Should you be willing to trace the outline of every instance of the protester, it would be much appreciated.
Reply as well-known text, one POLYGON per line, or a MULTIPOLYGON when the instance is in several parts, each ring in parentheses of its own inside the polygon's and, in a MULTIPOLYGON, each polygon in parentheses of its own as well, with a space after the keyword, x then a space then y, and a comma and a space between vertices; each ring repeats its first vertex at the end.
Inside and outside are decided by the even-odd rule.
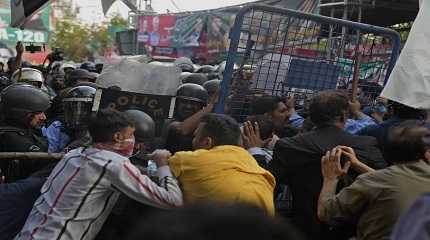
MULTIPOLYGON (((328 239, 339 234, 335 231, 331 232, 329 226, 323 224, 318 220, 316 211, 319 192, 322 186, 321 165, 320 157, 328 151, 339 145, 348 146, 354 148, 362 161, 367 165, 375 169, 385 168, 386 164, 380 152, 376 146, 376 140, 371 137, 367 137, 355 136, 343 130, 345 126, 348 115, 349 105, 347 96, 340 92, 336 91, 323 91, 314 97, 309 107, 310 118, 316 127, 315 129, 309 132, 297 135, 296 137, 280 139, 275 147, 273 159, 270 163, 270 170, 276 178, 278 184, 285 184, 289 186, 292 192, 293 202, 293 214, 292 219, 295 224, 306 234, 309 239, 328 239)), ((358 173, 351 173, 349 178, 353 179, 358 173)))
MULTIPOLYGON (((278 139, 274 139, 274 129, 273 124, 267 116, 261 115, 248 117, 248 121, 244 123, 243 127, 241 128, 243 145, 254 158, 261 167, 268 169, 268 166, 273 157, 273 149, 271 145, 275 145, 278 139)), ((292 198, 290 189, 284 184, 276 184, 274 192, 274 203, 277 216, 289 217, 291 213, 292 198)))
POLYGON ((366 127, 373 125, 377 124, 376 123, 371 117, 363 113, 360 102, 356 101, 352 101, 354 102, 349 102, 349 109, 350 115, 345 125, 345 130, 351 134, 355 134, 366 127))
POLYGON ((121 192, 143 203, 163 208, 179 207, 182 203, 182 194, 176 180, 172 177, 166 161, 171 154, 166 151, 156 151, 153 156, 159 167, 158 174, 160 181, 160 186, 150 180, 146 175, 142 175, 139 171, 128 159, 132 154, 134 147, 134 128, 132 123, 124 114, 110 110, 101 110, 91 121, 89 125, 89 131, 94 141, 91 147, 74 149, 62 159, 57 165, 42 188, 42 194, 35 203, 27 221, 21 232, 17 235, 15 239, 37 238, 42 239, 94 239, 112 208, 121 192))
MULTIPOLYGON (((125 236, 129 234, 131 228, 135 223, 136 219, 138 219, 152 211, 156 211, 159 209, 146 205, 144 205, 122 193, 118 199, 110 214, 96 238, 102 240, 111 240, 124 239, 125 236)), ((129 158, 132 163, 141 170, 142 173, 146 173, 148 176, 153 177, 147 169, 148 163, 148 158, 153 149, 152 143, 154 142, 155 130, 155 124, 153 119, 147 114, 141 111, 132 109, 124 111, 124 114, 134 123, 135 129, 134 136, 135 134, 135 145, 133 155, 129 158)))
POLYGON ((294 227, 277 219, 269 217, 262 211, 254 207, 245 205, 224 205, 209 203, 205 203, 197 205, 193 205, 180 209, 164 213, 155 213, 137 221, 130 235, 126 240, 139 240, 143 238, 163 240, 187 240, 191 239, 208 240, 240 239, 255 240, 267 239, 268 240, 277 240, 281 239, 290 240, 299 240, 303 239, 302 237, 294 227))
POLYGON ((12 74, 21 67, 23 52, 24 54, 24 46, 21 42, 17 42, 16 49, 16 57, 9 58, 9 59, 7 62, 8 69, 6 73, 8 78, 10 79, 12 78, 12 74))
POLYGON ((271 142, 274 135, 274 127, 273 123, 270 118, 264 115, 250 116, 241 128, 241 134, 243 146, 257 161, 260 166, 266 169, 268 164, 272 159, 273 151, 269 150, 269 145, 271 142))
POLYGON ((365 128, 357 132, 358 135, 369 136, 375 137, 377 139, 378 145, 382 152, 385 157, 385 148, 387 137, 388 131, 391 127, 396 125, 404 121, 409 120, 420 120, 424 121, 426 118, 426 112, 422 110, 417 109, 395 102, 391 102, 390 107, 392 110, 392 116, 388 119, 381 123, 377 125, 372 125, 365 128))
POLYGON ((213 201, 231 204, 238 203, 245 203, 260 207, 270 215, 274 215, 273 192, 275 185, 275 181, 272 175, 267 171, 260 167, 252 156, 244 149, 239 146, 240 138, 240 128, 236 121, 226 115, 210 114, 206 114, 201 120, 194 134, 193 145, 194 152, 178 152, 169 159, 169 164, 174 175, 178 178, 184 193, 184 201, 188 204, 204 201, 213 201))
POLYGON ((250 115, 265 115, 269 117, 273 122, 275 129, 275 131, 279 131, 288 123, 289 115, 288 109, 282 98, 274 96, 264 96, 256 99, 251 103, 250 110, 250 115))
POLYGON ((386 148, 387 158, 393 165, 383 170, 373 171, 358 161, 352 149, 348 151, 338 147, 327 153, 322 159, 322 173, 324 180, 318 203, 318 216, 321 221, 332 224, 358 218, 357 233, 358 239, 389 239, 392 230, 397 220, 402 213, 409 208, 416 199, 423 194, 430 191, 430 130, 424 127, 418 121, 406 121, 391 129, 388 135, 386 148), (336 195, 336 187, 341 177, 347 173, 350 166, 354 168, 363 169, 370 172, 359 176, 352 185, 343 189, 336 195), (348 159, 346 163, 341 164, 341 158, 344 154, 348 159))

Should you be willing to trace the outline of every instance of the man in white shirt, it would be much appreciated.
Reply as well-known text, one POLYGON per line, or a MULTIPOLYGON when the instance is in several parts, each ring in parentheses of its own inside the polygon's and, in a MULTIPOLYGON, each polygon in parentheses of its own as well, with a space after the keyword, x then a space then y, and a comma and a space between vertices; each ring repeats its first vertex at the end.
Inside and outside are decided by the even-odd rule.
POLYGON ((94 239, 105 221, 121 192, 142 203, 156 207, 168 209, 182 205, 182 194, 177 181, 172 175, 167 163, 170 153, 164 150, 155 151, 153 156, 158 166, 159 185, 151 181, 149 177, 141 174, 139 170, 127 159, 132 155, 134 146, 134 130, 133 123, 122 113, 110 110, 101 110, 89 125, 89 131, 94 141, 93 145, 87 148, 79 148, 71 151, 58 163, 41 190, 41 195, 35 203, 24 227, 15 239, 94 239))

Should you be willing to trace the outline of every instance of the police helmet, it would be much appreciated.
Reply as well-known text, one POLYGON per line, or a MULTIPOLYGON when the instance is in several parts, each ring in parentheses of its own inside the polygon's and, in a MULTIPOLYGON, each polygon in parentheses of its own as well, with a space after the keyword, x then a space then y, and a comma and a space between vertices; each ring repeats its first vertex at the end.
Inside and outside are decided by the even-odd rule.
POLYGON ((184 57, 180 57, 174 61, 175 66, 179 67, 182 71, 183 72, 188 72, 193 73, 195 69, 194 70, 193 61, 192 63, 191 59, 184 57))
POLYGON ((81 126, 85 126, 90 118, 94 97, 96 92, 95 88, 87 86, 80 86, 69 89, 64 96, 62 101, 64 105, 64 113, 65 123, 66 127, 73 129, 81 126))
POLYGON ((191 83, 195 84, 202 85, 206 82, 208 81, 208 79, 206 75, 201 73, 193 73, 188 76, 185 77, 182 81, 182 83, 191 83))
POLYGON ((21 70, 19 69, 17 70, 13 73, 11 78, 13 82, 26 83, 34 86, 40 88, 42 87, 44 80, 43 73, 40 71, 36 69, 32 68, 22 68, 21 70))
POLYGON ((12 120, 22 124, 27 124, 27 115, 32 113, 43 112, 49 109, 50 105, 50 97, 47 93, 42 90, 31 85, 25 84, 14 84, 4 89, 1 93, 1 104, 4 114, 6 120, 12 120))
POLYGON ((135 133, 134 133, 137 139, 150 140, 154 138, 155 136, 155 123, 154 121, 149 115, 142 111, 138 110, 126 110, 124 113, 134 122, 135 126, 135 133))
POLYGON ((84 81, 95 82, 94 75, 88 71, 84 69, 77 69, 72 71, 66 76, 65 83, 67 87, 73 87, 77 84, 78 80, 84 81))
POLYGON ((206 82, 203 86, 207 91, 210 96, 214 95, 218 90, 220 88, 221 80, 217 79, 213 79, 215 80, 210 80, 206 82))
POLYGON ((72 65, 74 64, 68 63, 63 63, 60 67, 60 71, 64 73, 69 72, 67 71, 72 71, 76 69, 76 66, 72 65))
POLYGON ((200 85, 192 83, 185 83, 180 86, 177 90, 176 98, 194 101, 206 104, 208 99, 208 92, 200 85))
POLYGON ((217 70, 214 66, 208 65, 204 65, 202 66, 195 72, 200 73, 204 73, 206 74, 214 72, 217 70))
POLYGON ((96 65, 94 63, 90 62, 85 62, 81 64, 80 68, 83 69, 84 69, 90 72, 97 72, 96 65))

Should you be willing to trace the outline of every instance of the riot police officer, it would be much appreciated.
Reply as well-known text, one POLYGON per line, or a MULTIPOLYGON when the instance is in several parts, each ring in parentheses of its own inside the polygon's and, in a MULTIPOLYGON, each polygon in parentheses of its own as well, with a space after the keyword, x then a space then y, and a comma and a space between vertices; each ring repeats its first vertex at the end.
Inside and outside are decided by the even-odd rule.
POLYGON ((57 120, 64 121, 64 113, 63 102, 62 100, 69 90, 74 87, 84 85, 91 85, 91 87, 94 87, 95 81, 94 75, 86 70, 82 69, 73 70, 66 75, 64 83, 66 87, 61 91, 59 93, 53 100, 52 106, 48 113, 49 119, 53 122, 57 120))
POLYGON ((32 85, 38 88, 42 89, 44 81, 43 73, 40 71, 36 69, 30 68, 23 68, 15 71, 12 76, 11 79, 13 82, 24 83, 32 85))
POLYGON ((194 70, 193 62, 188 58, 184 57, 180 57, 174 61, 175 66, 179 67, 182 71, 184 74, 184 72, 188 72, 193 73, 195 69, 194 70))
POLYGON ((80 69, 84 69, 90 72, 97 73, 97 69, 95 64, 92 62, 85 62, 81 64, 80 69))
MULTIPOLYGON (((47 139, 42 135, 41 128, 44 124, 46 120, 46 116, 44 112, 50 107, 50 98, 48 94, 41 90, 31 85, 19 84, 14 84, 4 89, 1 94, 1 105, 4 117, 4 122, 0 129, 0 152, 47 152, 48 148, 47 139)), ((20 173, 14 177, 22 178, 26 177, 45 166, 47 162, 37 161, 26 161, 21 163, 19 167, 20 173)), ((0 165, 4 169, 10 163, 4 163, 0 165)))
POLYGON ((64 107, 64 113, 65 126, 68 132, 71 137, 72 141, 66 148, 73 149, 79 147, 85 146, 89 146, 92 142, 91 138, 88 131, 88 123, 91 116, 92 109, 94 98, 96 93, 96 89, 92 87, 88 86, 79 86, 69 90, 63 99, 64 107))
POLYGON ((204 65, 200 67, 196 72, 197 73, 202 73, 207 74, 212 73, 217 71, 217 68, 213 66, 209 65, 204 65))
POLYGON ((55 121, 44 131, 49 141, 49 152, 61 152, 84 146, 88 146, 91 144, 92 140, 87 129, 87 123, 91 115, 92 107, 96 89, 88 86, 80 86, 69 89, 64 95, 62 99, 64 111, 64 119, 55 121))
POLYGON ((173 153, 179 151, 192 150, 192 143, 193 133, 196 128, 197 127, 201 117, 205 114, 211 112, 213 109, 213 104, 211 101, 205 109, 208 99, 208 93, 202 86, 192 83, 188 83, 180 86, 177 90, 175 112, 173 121, 167 123, 166 133, 164 134, 166 141, 165 147, 173 153))
POLYGON ((208 81, 203 84, 203 87, 207 90, 209 97, 213 97, 218 91, 220 87, 221 81, 222 80, 217 79, 213 79, 208 81))
POLYGON ((96 80, 96 76, 90 72, 84 69, 77 69, 70 72, 69 73, 66 77, 65 82, 66 87, 74 87, 83 82, 95 82, 96 80))
POLYGON ((19 83, 23 83, 32 85, 46 92, 53 98, 56 96, 56 92, 51 88, 45 84, 45 79, 42 72, 40 70, 28 67, 24 67, 21 69, 19 69, 14 72, 11 79, 14 82, 19 83))
POLYGON ((140 152, 149 152, 153 150, 153 146, 155 135, 155 123, 151 116, 142 111, 138 110, 131 109, 124 112, 135 124, 135 134, 134 132, 136 142, 135 145, 135 153, 140 152))

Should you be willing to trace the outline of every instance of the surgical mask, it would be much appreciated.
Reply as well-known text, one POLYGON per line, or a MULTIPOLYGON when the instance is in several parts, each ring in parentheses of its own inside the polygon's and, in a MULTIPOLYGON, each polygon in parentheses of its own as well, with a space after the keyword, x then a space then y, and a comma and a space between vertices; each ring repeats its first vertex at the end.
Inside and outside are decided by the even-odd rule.
POLYGON ((135 139, 134 136, 131 138, 125 139, 119 142, 115 143, 108 144, 104 143, 98 143, 94 144, 94 147, 102 149, 110 150, 120 154, 128 158, 132 156, 133 156, 134 147, 135 143, 135 139))
POLYGON ((135 140, 134 136, 131 138, 129 138, 115 144, 116 148, 117 146, 116 152, 117 152, 124 156, 129 157, 133 155, 135 140))

